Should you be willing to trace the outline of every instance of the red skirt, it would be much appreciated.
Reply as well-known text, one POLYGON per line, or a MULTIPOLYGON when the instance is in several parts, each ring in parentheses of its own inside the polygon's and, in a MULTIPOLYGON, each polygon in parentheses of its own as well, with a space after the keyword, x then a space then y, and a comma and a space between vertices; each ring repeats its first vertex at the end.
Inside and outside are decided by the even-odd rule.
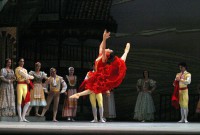
POLYGON ((106 65, 99 68, 98 67, 98 71, 94 72, 92 72, 89 78, 90 79, 85 80, 85 89, 89 89, 90 90, 96 94, 100 93, 104 93, 108 90, 111 90, 119 86, 124 78, 126 73, 126 69, 127 69, 124 61, 121 59, 117 57, 115 57, 114 61, 110 64, 106 64, 106 65))

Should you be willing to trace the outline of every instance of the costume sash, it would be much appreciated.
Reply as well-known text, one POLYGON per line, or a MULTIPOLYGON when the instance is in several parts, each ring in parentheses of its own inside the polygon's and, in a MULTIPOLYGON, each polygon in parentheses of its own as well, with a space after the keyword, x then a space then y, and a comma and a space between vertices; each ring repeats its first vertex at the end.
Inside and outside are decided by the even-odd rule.
POLYGON ((179 109, 179 81, 176 81, 175 79, 174 84, 174 91, 171 99, 172 103, 172 106, 176 108, 177 109, 179 109))
POLYGON ((27 86, 27 93, 25 99, 22 100, 22 108, 26 103, 30 102, 30 91, 29 90, 34 88, 34 86, 31 80, 28 80, 31 82, 28 84, 25 82, 18 82, 18 84, 26 84, 27 86))

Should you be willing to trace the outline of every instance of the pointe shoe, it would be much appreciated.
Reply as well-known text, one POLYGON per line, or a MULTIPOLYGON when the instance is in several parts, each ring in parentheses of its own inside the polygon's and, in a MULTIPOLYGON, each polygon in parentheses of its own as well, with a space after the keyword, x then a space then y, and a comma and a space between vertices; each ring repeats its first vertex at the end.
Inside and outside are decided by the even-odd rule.
POLYGON ((98 121, 99 120, 95 119, 89 122, 93 123, 97 123, 98 121))
POLYGON ((19 122, 24 122, 23 119, 20 119, 19 122))
POLYGON ((103 118, 99 120, 99 122, 104 123, 106 122, 103 118))
POLYGON ((108 120, 107 120, 104 116, 103 120, 106 121, 110 121, 108 120))
POLYGON ((30 122, 24 118, 23 117, 23 122, 30 122))
POLYGON ((184 120, 180 120, 180 121, 177 122, 179 123, 184 123, 184 120))
POLYGON ((76 121, 72 118, 71 121, 74 122, 76 121))
POLYGON ((79 99, 80 95, 77 93, 73 95, 68 98, 72 98, 79 99))
POLYGON ((127 43, 124 51, 126 53, 128 53, 130 49, 130 43, 127 43))
POLYGON ((59 121, 55 119, 54 121, 53 119, 53 122, 57 122, 59 121))
POLYGON ((184 120, 184 123, 188 123, 188 121, 186 120, 184 120))
POLYGON ((38 114, 39 117, 43 117, 45 115, 43 114, 38 114))
POLYGON ((71 120, 70 116, 67 120, 67 121, 71 121, 71 120))
POLYGON ((40 117, 41 117, 41 115, 37 113, 36 112, 35 116, 40 117))

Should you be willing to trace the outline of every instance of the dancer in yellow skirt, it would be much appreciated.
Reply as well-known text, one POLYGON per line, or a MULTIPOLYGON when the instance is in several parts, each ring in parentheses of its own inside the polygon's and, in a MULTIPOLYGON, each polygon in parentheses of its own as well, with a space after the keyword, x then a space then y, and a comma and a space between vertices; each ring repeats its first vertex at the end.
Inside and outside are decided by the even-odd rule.
POLYGON ((41 67, 41 63, 40 62, 36 62, 35 65, 35 71, 30 71, 29 74, 30 75, 34 76, 34 78, 33 82, 34 88, 30 90, 30 105, 28 110, 26 114, 27 115, 29 115, 32 108, 33 107, 35 107, 35 116, 39 116, 39 112, 38 114, 39 108, 40 106, 45 107, 47 104, 45 98, 43 87, 43 83, 41 82, 44 80, 48 80, 47 75, 44 71, 40 71, 41 67))

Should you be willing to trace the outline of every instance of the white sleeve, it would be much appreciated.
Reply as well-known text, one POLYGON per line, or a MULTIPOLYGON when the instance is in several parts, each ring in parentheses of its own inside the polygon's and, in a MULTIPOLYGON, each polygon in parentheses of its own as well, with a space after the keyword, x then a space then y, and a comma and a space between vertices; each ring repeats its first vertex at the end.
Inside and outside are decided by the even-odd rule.
POLYGON ((191 75, 188 75, 186 79, 186 80, 183 81, 183 83, 187 85, 191 83, 191 75))
POLYGON ((26 73, 21 70, 19 70, 19 74, 27 80, 30 79, 34 79, 34 77, 26 73))
POLYGON ((67 89, 67 85, 65 81, 64 82, 63 78, 59 79, 61 80, 62 88, 61 93, 64 93, 67 89))
POLYGON ((0 79, 3 81, 9 83, 9 80, 5 78, 7 75, 6 69, 4 67, 2 70, 1 68, 0 79))

